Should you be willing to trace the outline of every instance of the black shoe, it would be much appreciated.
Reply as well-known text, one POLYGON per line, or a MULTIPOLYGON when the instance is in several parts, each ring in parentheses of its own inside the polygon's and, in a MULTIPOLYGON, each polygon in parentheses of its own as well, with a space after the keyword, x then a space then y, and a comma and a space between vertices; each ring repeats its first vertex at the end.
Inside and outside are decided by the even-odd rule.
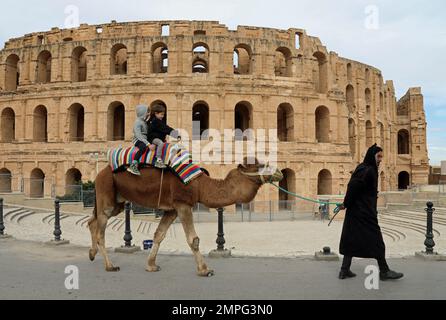
POLYGON ((380 280, 384 281, 389 280, 396 280, 401 278, 405 275, 402 273, 397 272, 390 270, 386 272, 381 272, 380 275, 380 280))
POLYGON ((356 274, 354 273, 350 270, 347 271, 341 270, 339 274, 339 279, 344 279, 356 277, 356 274))

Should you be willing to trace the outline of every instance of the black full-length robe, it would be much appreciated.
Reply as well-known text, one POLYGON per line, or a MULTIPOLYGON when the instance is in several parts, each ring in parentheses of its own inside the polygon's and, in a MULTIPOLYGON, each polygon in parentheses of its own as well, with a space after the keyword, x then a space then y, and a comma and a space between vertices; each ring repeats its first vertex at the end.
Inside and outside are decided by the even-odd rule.
POLYGON ((377 212, 378 182, 378 169, 376 164, 375 155, 379 147, 374 144, 368 151, 363 162, 356 169, 352 175, 344 200, 344 204, 346 211, 340 243, 340 253, 347 256, 366 258, 380 258, 385 256, 385 246, 380 228, 378 222, 377 212))

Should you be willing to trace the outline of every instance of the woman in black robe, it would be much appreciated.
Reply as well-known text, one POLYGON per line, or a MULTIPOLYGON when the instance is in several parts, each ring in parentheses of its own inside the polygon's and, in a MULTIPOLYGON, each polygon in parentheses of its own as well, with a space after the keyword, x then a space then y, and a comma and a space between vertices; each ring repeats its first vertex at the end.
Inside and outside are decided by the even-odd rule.
POLYGON ((344 257, 339 277, 341 279, 349 278, 357 276, 350 269, 351 263, 353 257, 377 259, 380 270, 380 276, 381 280, 397 279, 403 277, 403 273, 398 273, 389 269, 385 257, 385 246, 380 228, 378 222, 377 213, 378 183, 378 168, 383 156, 383 150, 375 144, 369 148, 363 162, 356 169, 352 175, 347 190, 341 209, 347 209, 344 221, 340 244, 340 252, 344 257))

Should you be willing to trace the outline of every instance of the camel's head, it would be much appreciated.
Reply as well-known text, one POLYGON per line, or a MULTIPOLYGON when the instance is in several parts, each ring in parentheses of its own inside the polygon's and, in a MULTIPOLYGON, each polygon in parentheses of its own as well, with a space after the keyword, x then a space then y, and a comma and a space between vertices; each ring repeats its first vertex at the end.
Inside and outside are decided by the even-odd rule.
POLYGON ((268 163, 264 164, 260 163, 256 158, 245 158, 243 164, 240 164, 237 169, 240 173, 246 176, 250 179, 254 181, 258 184, 262 185, 269 182, 280 182, 283 178, 283 173, 277 168, 272 167, 268 163))

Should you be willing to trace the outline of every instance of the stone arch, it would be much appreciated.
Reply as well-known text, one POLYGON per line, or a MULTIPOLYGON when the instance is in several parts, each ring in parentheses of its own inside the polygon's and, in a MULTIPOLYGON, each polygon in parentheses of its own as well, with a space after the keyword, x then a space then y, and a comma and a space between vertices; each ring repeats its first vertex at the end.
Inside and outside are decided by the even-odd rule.
POLYGON ((241 134, 247 130, 253 128, 252 115, 252 110, 253 110, 252 106, 249 102, 243 101, 236 104, 234 114, 234 127, 237 131, 236 132, 236 139, 241 139, 243 135, 239 135, 241 134), (237 130, 241 130, 242 133, 241 133, 237 130))
POLYGON ((36 168, 31 171, 30 178, 30 197, 33 198, 43 198, 44 196, 44 188, 45 176, 44 172, 40 169, 36 168))
POLYGON ((366 68, 365 71, 365 82, 368 83, 369 83, 370 79, 370 72, 369 68, 366 68))
POLYGON ((398 132, 398 154, 410 154, 410 142, 409 133, 407 130, 403 129, 398 132))
POLYGON ((277 125, 278 137, 279 141, 283 141, 286 142, 290 141, 294 141, 294 111, 292 105, 288 103, 283 103, 279 105, 277 112, 277 125))
POLYGON ((125 107, 123 103, 117 101, 110 104, 108 108, 107 123, 107 141, 120 141, 125 139, 125 107))
POLYGON ((326 169, 324 169, 319 172, 318 177, 318 195, 331 195, 332 193, 332 176, 330 171, 326 169))
POLYGON ((384 147, 385 140, 384 125, 380 122, 378 122, 378 129, 377 127, 379 134, 379 144, 383 149, 384 147))
POLYGON ((51 72, 52 56, 50 52, 46 50, 43 50, 38 56, 37 61, 36 78, 36 82, 39 83, 47 83, 51 82, 51 72))
POLYGON ((320 106, 316 109, 315 114, 315 123, 316 135, 316 139, 318 143, 326 143, 330 142, 329 134, 330 132, 330 114, 328 108, 324 106, 320 106))
POLYGON ((353 75, 352 65, 353 64, 349 63, 347 65, 347 81, 350 82, 352 81, 352 73, 353 75))
POLYGON ((33 140, 36 142, 47 142, 48 140, 48 114, 47 109, 44 105, 39 105, 34 109, 33 118, 33 140))
POLYGON ((209 106, 206 102, 202 101, 197 101, 193 106, 192 117, 192 121, 194 122, 198 122, 200 126, 199 127, 199 131, 198 128, 193 128, 193 139, 196 140, 200 140, 203 135, 205 131, 209 129, 209 106))
POLYGON ((251 73, 252 65, 251 67, 252 55, 252 50, 250 46, 245 44, 238 44, 234 49, 233 65, 234 69, 234 74, 240 74, 242 75, 251 73))
MULTIPOLYGON (((293 193, 297 192, 296 191, 296 177, 295 172, 291 169, 286 169, 282 170, 283 178, 279 183, 280 187, 293 193)), ((295 199, 295 198, 286 193, 281 190, 279 190, 279 209, 282 210, 292 210, 292 205, 291 201, 295 199)))
POLYGON ((204 43, 200 42, 194 44, 192 50, 192 73, 209 73, 209 53, 210 51, 208 45, 204 43))
POLYGON ((120 43, 114 45, 111 50, 110 57, 110 74, 113 75, 126 75, 128 70, 128 52, 127 48, 124 44, 120 43))
POLYGON ((87 50, 85 47, 79 46, 74 49, 72 53, 71 62, 71 74, 72 82, 85 82, 87 79, 87 50))
POLYGON ((250 46, 245 44, 238 44, 234 49, 234 55, 233 62, 234 70, 234 74, 250 74, 252 68, 251 64, 252 60, 252 50, 250 46))
POLYGON ((20 81, 19 61, 20 61, 19 57, 15 54, 12 54, 7 57, 6 61, 5 72, 5 90, 8 91, 16 91, 20 81))
POLYGON ((0 193, 11 193, 12 191, 12 175, 10 171, 6 168, 2 168, 1 170, 0 168, 0 193))
POLYGON ((68 111, 69 123, 69 141, 84 141, 84 123, 85 113, 84 108, 80 103, 76 103, 71 105, 68 111))
POLYGON ((68 170, 67 171, 65 175, 65 194, 68 195, 79 194, 79 199, 80 197, 80 190, 82 183, 82 173, 76 168, 72 168, 68 170))
POLYGON ((316 91, 319 93, 327 93, 328 89, 328 63, 326 55, 323 53, 318 51, 313 54, 313 57, 317 59, 317 67, 318 68, 314 69, 313 80, 315 84, 316 91))
POLYGON ((373 145, 373 129, 372 122, 368 120, 367 122, 366 120, 366 147, 367 149, 373 145))
POLYGON ((354 88, 353 86, 349 84, 346 88, 346 101, 348 109, 351 115, 352 114, 353 114, 355 107, 355 97, 354 88))
POLYGON ((275 75, 278 76, 287 77, 291 77, 292 75, 292 54, 290 49, 285 47, 279 47, 275 52, 275 75))
POLYGON ((167 73, 168 71, 168 48, 166 44, 162 42, 158 42, 152 46, 151 53, 152 55, 153 73, 167 73))
POLYGON ((13 109, 11 108, 4 108, 1 114, 0 122, 1 130, 1 134, 0 141, 5 143, 9 143, 15 140, 15 113, 13 109))
POLYGON ((353 159, 354 157, 355 159, 356 149, 356 125, 354 119, 350 118, 348 121, 349 135, 349 141, 350 151, 353 159))
POLYGON ((365 91, 365 97, 366 105, 370 106, 372 103, 372 97, 371 90, 368 88, 366 88, 365 91))
POLYGON ((398 189, 401 190, 407 190, 410 185, 410 174, 406 171, 401 171, 398 175, 398 189))

